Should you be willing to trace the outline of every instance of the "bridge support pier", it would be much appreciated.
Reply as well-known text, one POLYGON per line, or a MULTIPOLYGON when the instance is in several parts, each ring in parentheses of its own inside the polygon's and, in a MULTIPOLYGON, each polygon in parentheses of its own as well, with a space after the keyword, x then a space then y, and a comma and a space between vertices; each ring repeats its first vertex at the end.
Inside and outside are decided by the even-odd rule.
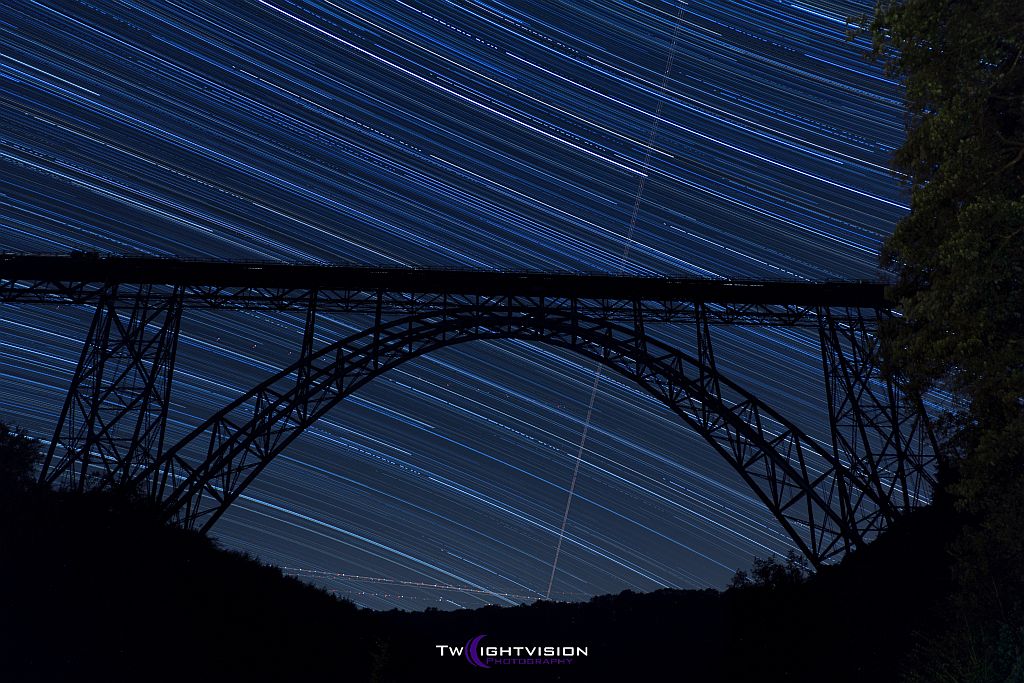
POLYGON ((869 312, 875 317, 870 327, 860 310, 846 309, 839 320, 828 308, 821 308, 818 317, 822 358, 834 453, 852 472, 870 483, 877 496, 896 510, 904 512, 921 505, 934 486, 933 471, 938 450, 919 398, 906 395, 891 378, 885 376, 880 363, 877 334, 870 332, 880 328, 884 312, 877 310, 869 312))
MULTIPOLYGON (((101 294, 67 395, 45 458, 40 478, 44 482, 80 491, 89 488, 116 488, 132 481, 136 474, 159 460, 162 451, 183 302, 181 286, 155 293, 153 286, 144 285, 126 294, 123 286, 108 285, 101 294)), ((152 497, 156 494, 153 482, 144 482, 139 493, 152 497)))

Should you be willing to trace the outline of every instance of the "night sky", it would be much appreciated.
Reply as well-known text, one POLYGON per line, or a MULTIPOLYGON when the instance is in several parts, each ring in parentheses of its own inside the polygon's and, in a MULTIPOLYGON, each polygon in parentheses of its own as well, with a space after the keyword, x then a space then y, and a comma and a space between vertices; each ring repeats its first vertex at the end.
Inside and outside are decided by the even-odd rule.
MULTIPOLYGON (((846 17, 871 11, 871 3, 800 2, 320 2, 280 0, 85 3, 11 0, 0 11, 0 250, 35 252, 99 251, 116 253, 378 265, 619 272, 725 278, 876 279, 878 246, 905 210, 905 198, 888 162, 904 131, 900 89, 862 58, 866 43, 846 41, 846 17)), ((577 454, 582 455, 550 597, 569 600, 628 589, 723 587, 737 567, 792 546, 787 536, 728 465, 659 402, 569 353, 520 341, 465 344, 407 363, 344 401, 272 464, 212 532, 227 547, 243 549, 371 607, 413 609, 519 603, 546 595, 577 454)), ((185 312, 168 437, 171 443, 237 395, 295 359, 303 320, 294 313, 185 312)), ((88 309, 0 307, 0 417, 48 440, 80 350, 88 309)), ((715 328, 718 367, 819 439, 828 437, 817 339, 797 330, 715 328)), ((322 316, 316 342, 323 345, 368 325, 360 316, 322 316)), ((692 348, 692 329, 662 324, 650 332, 685 349, 692 348)))

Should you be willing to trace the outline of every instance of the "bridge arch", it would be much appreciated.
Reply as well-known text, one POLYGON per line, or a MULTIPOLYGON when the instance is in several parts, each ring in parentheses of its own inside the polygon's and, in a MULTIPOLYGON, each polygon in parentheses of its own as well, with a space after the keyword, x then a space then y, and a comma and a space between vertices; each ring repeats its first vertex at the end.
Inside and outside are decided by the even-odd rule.
POLYGON ((310 425, 367 382, 406 361, 444 347, 475 340, 517 339, 549 344, 581 353, 630 379, 668 406, 733 466, 813 564, 818 565, 865 542, 896 515, 885 498, 880 497, 866 481, 777 412, 700 360, 648 337, 641 322, 628 326, 570 311, 509 304, 454 307, 411 315, 385 322, 307 354, 218 411, 131 480, 128 485, 144 489, 161 500, 167 517, 190 527, 208 530, 261 471, 310 425), (205 455, 200 462, 185 454, 205 445, 205 455))

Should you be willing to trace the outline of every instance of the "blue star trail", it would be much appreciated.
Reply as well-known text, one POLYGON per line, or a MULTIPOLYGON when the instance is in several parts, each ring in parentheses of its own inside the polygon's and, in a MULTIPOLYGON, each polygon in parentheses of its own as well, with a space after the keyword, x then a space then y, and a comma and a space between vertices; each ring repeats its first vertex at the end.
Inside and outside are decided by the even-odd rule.
MULTIPOLYGON (((866 43, 846 40, 847 18, 873 11, 865 2, 450 2, 257 0, 233 2, 40 2, 4 2, 0 23, 0 250, 36 252, 102 252, 328 263, 667 274, 711 278, 878 279, 878 247, 907 209, 888 159, 903 136, 902 90, 863 58, 866 43)), ((368 607, 413 609, 519 603, 545 597, 578 451, 582 455, 550 597, 569 600, 628 589, 720 587, 755 555, 785 554, 792 542, 735 472, 668 410, 634 385, 603 374, 587 423, 595 366, 565 352, 506 340, 452 347, 404 364, 345 401, 272 464, 213 530, 218 539, 368 607)), ((173 443, 208 415, 296 358, 304 322, 295 313, 191 312, 183 320, 167 439, 173 443)), ((66 307, 0 309, 0 417, 49 439, 84 337, 90 311, 66 307)), ((817 438, 828 439, 818 342, 803 330, 716 328, 718 367, 817 438)), ((324 345, 369 326, 366 317, 330 315, 319 320, 315 343, 324 345)), ((692 331, 663 324, 648 331, 686 350, 692 331)))

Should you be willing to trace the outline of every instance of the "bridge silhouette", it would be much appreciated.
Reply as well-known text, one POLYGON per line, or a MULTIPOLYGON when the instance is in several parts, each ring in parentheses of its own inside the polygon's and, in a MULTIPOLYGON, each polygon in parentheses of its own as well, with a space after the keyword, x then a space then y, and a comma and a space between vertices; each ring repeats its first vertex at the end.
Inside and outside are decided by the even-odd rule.
POLYGON ((87 305, 94 312, 39 478, 64 488, 129 490, 159 503, 168 520, 206 532, 276 456, 339 402, 371 380, 406 361, 441 348, 475 340, 518 339, 566 348, 605 365, 651 393, 698 433, 737 471, 811 562, 818 566, 870 541, 897 517, 930 501, 937 448, 920 397, 909 395, 880 369, 876 331, 890 313, 881 283, 717 280, 589 274, 382 268, 81 255, 0 254, 0 304, 87 305), (190 309, 297 311, 305 314, 305 328, 297 358, 208 417, 177 443, 164 443, 181 318, 190 309), (800 327, 817 330, 831 439, 826 444, 810 437, 784 416, 716 369, 712 330, 725 324, 800 327), (313 345, 318 314, 363 313, 374 316, 367 329, 320 347, 313 345), (691 355, 658 340, 648 324, 681 322, 692 327, 696 351, 691 355))

